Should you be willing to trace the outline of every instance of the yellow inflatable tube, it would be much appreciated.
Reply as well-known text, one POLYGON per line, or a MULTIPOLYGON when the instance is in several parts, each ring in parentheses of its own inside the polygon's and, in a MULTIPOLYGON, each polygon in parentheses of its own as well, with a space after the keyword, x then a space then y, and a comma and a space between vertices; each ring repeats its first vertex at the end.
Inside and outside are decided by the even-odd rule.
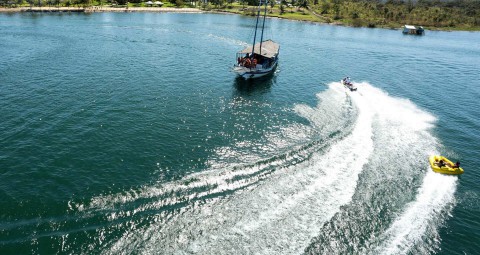
POLYGON ((429 160, 430 164, 431 167, 434 172, 445 174, 454 175, 459 175, 464 173, 464 171, 462 168, 455 166, 456 165, 446 158, 442 156, 434 155, 436 156, 430 156, 429 160))

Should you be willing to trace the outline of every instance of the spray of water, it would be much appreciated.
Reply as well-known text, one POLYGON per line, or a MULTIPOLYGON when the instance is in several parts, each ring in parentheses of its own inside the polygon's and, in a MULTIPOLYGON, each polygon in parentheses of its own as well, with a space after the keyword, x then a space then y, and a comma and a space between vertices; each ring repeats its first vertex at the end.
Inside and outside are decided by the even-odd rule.
POLYGON ((419 190, 415 200, 408 204, 404 212, 396 219, 382 236, 383 241, 374 253, 379 254, 406 254, 413 252, 420 254, 428 254, 436 249, 440 241, 438 232, 438 228, 442 225, 444 220, 449 216, 455 202, 454 193, 456 189, 457 177, 440 175, 431 171, 428 171, 419 190))
MULTIPOLYGON (((305 251, 315 253, 315 247, 325 247, 323 251, 340 252, 397 254, 412 251, 425 251, 419 243, 428 235, 438 239, 435 233, 454 201, 453 193, 456 186, 456 177, 446 177, 427 171, 419 187, 414 184, 404 186, 417 196, 397 208, 391 220, 383 219, 387 226, 371 229, 370 238, 357 245, 355 235, 361 236, 364 229, 352 230, 349 242, 344 242, 342 249, 338 244, 342 239, 316 238, 326 233, 327 222, 350 221, 355 225, 355 215, 348 215, 344 218, 334 216, 341 215, 353 204, 362 204, 358 185, 360 176, 365 169, 372 171, 370 182, 383 178, 393 179, 388 164, 403 156, 412 162, 435 150, 436 140, 430 133, 436 119, 409 101, 392 97, 367 83, 358 84, 359 92, 346 91, 339 83, 331 83, 325 91, 318 94, 318 106, 296 105, 294 111, 309 121, 310 125, 294 125, 283 128, 281 134, 265 134, 268 147, 290 148, 287 152, 267 159, 258 159, 253 163, 230 166, 224 162, 212 163, 213 167, 206 171, 190 175, 177 182, 148 186, 138 190, 117 194, 96 197, 87 204, 72 204, 72 210, 83 212, 87 215, 105 214, 114 227, 105 227, 102 236, 111 232, 122 233, 116 238, 103 242, 97 241, 106 254, 135 252, 172 254, 178 253, 223 254, 239 253, 280 254, 293 254, 305 251), (298 147, 297 142, 316 136, 320 139, 298 147), (128 218, 120 223, 115 225, 116 220, 128 218), (142 220, 142 213, 147 213, 148 217, 142 220), (149 211, 159 212, 152 217, 149 211)), ((218 148, 215 160, 236 155, 235 144, 228 148, 218 148)), ((375 222, 380 217, 378 209, 363 202, 371 215, 365 221, 375 222)), ((419 176, 411 169, 402 172, 403 176, 419 176)), ((86 253, 99 247, 92 246, 85 249, 86 253)), ((387 199, 397 199, 393 196, 387 199)))

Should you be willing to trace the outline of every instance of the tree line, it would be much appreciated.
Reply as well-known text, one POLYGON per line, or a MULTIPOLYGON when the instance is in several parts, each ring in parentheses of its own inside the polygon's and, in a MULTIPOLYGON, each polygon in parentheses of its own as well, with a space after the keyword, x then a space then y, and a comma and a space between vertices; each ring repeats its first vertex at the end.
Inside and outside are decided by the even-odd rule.
POLYGON ((311 6, 315 12, 332 22, 339 20, 347 24, 355 26, 384 27, 397 27, 402 24, 410 24, 421 25, 433 28, 451 27, 452 28, 456 27, 469 28, 478 30, 480 26, 480 0, 454 0, 450 1, 428 0, 419 0, 415 2, 411 0, 388 0, 383 2, 374 0, 319 0, 318 4, 311 6))
MULTIPOLYGON (((405 24, 420 25, 434 29, 450 29, 473 30, 480 30, 480 0, 450 0, 446 1, 434 0, 420 0, 416 1, 412 0, 283 0, 279 3, 270 1, 271 5, 269 13, 273 16, 320 22, 345 24, 346 25, 368 27, 386 27, 397 28, 405 24), (295 16, 294 13, 301 14, 295 16)), ((252 15, 253 6, 258 5, 258 0, 241 0, 240 4, 242 7, 236 7, 226 0, 212 0, 211 4, 216 8, 228 11, 237 9, 237 14, 242 12, 246 15, 252 15), (252 8, 245 8, 245 4, 252 8)))
MULTIPOLYGON (((42 7, 43 6, 63 6, 67 7, 72 6, 80 6, 87 7, 92 6, 115 5, 119 5, 124 6, 128 4, 134 6, 140 6, 144 5, 145 0, 0 0, 0 7, 12 7, 25 6, 25 5, 42 7)), ((181 7, 187 5, 192 6, 196 6, 195 1, 181 0, 171 0, 167 1, 165 0, 161 2, 166 3, 166 6, 174 6, 181 7)))
MULTIPOLYGON (((269 15, 273 16, 296 19, 332 23, 337 23, 354 26, 371 27, 388 27, 397 28, 403 24, 421 25, 428 28, 474 30, 480 30, 480 0, 398 0, 283 0, 279 1, 269 0, 269 15)), ((209 0, 205 1, 185 0, 164 0, 165 6, 178 6, 201 7, 208 10, 217 10, 228 11, 248 15, 254 15, 254 7, 259 5, 259 0, 209 0)), ((143 6, 145 0, 0 0, 0 6, 8 7, 25 5, 36 6, 85 6, 118 5, 143 6)))

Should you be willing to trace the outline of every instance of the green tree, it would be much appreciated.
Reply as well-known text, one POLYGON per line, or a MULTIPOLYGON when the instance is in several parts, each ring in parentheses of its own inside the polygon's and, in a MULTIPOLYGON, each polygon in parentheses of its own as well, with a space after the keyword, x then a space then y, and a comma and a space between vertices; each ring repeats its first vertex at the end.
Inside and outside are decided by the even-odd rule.
POLYGON ((308 0, 299 0, 298 2, 298 6, 301 8, 307 9, 308 7, 308 0))
POLYGON ((90 6, 91 6, 92 0, 80 0, 79 3, 85 7, 90 6))
POLYGON ((407 8, 409 13, 411 13, 415 7, 413 2, 411 1, 413 0, 408 0, 406 4, 407 8))
POLYGON ((351 18, 354 19, 358 19, 359 17, 359 15, 357 11, 353 11, 351 14, 351 18))
POLYGON ((340 13, 340 0, 333 0, 333 5, 334 15, 335 13, 334 19, 337 20, 341 18, 340 13))
MULTIPOLYGON (((224 0, 211 0, 211 3, 215 5, 216 8, 218 8, 224 4, 224 0)), ((178 1, 180 0, 175 0, 178 1)))
POLYGON ((327 14, 329 12, 330 8, 330 3, 325 0, 323 0, 321 4, 321 14, 327 14))
POLYGON ((184 5, 184 1, 182 0, 176 0, 175 3, 176 6, 178 7, 182 7, 184 5))

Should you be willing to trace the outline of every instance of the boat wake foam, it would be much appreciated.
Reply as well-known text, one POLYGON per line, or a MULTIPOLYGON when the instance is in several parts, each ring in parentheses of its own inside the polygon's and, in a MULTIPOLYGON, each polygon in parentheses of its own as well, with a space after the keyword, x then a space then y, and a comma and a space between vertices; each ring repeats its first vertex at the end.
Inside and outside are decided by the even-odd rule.
MULTIPOLYGON (((442 146, 430 132, 437 118, 420 109, 409 100, 393 97, 367 83, 358 83, 358 97, 368 105, 364 110, 371 111, 373 129, 374 151, 360 177, 352 203, 344 206, 334 218, 319 229, 319 234, 306 249, 307 253, 322 254, 346 254, 350 253, 371 254, 429 254, 437 248, 440 241, 438 230, 448 215, 455 202, 453 194, 455 190, 457 177, 445 176, 433 173, 429 168, 428 155, 437 154, 437 148, 442 146)), ((350 94, 354 99, 356 91, 350 94)))
POLYGON ((405 211, 397 218, 380 238, 383 239, 382 244, 375 250, 374 254, 408 254, 412 253, 419 254, 430 254, 436 250, 441 240, 438 233, 438 228, 442 226, 447 217, 451 217, 451 211, 455 204, 455 200, 454 195, 456 188, 458 177, 454 176, 447 176, 435 173, 428 168, 422 184, 414 201, 408 204, 405 211))
POLYGON ((377 103, 378 122, 383 128, 382 133, 386 133, 388 128, 392 134, 386 136, 390 141, 383 141, 383 145, 395 146, 394 157, 401 157, 397 162, 399 166, 398 171, 406 175, 404 185, 409 188, 412 194, 416 194, 412 201, 401 207, 401 211, 385 231, 373 243, 378 245, 371 254, 430 254, 436 250, 440 241, 438 230, 447 218, 455 204, 455 193, 458 177, 441 175, 431 171, 428 161, 428 156, 438 153, 437 148, 442 146, 435 137, 431 135, 431 130, 434 126, 435 117, 419 108, 408 100, 392 97, 367 84, 361 84, 360 88, 367 88, 363 95, 371 98, 367 100, 377 103), (418 184, 414 181, 410 181, 409 178, 419 178, 418 184), (411 166, 405 165, 403 161, 409 161, 411 166), (418 175, 418 170, 427 175, 418 175))
MULTIPOLYGON (((427 150, 434 150, 437 141, 428 133, 436 120, 433 116, 421 110, 408 100, 394 98, 367 83, 358 84, 359 92, 346 93, 341 83, 331 83, 326 90, 317 95, 319 102, 316 107, 300 104, 293 109, 298 115, 308 120, 309 125, 295 124, 284 127, 280 133, 266 133, 262 151, 277 148, 275 155, 266 158, 252 152, 246 156, 244 148, 255 145, 242 142, 218 149, 210 161, 211 169, 190 175, 179 181, 149 186, 119 194, 99 196, 86 203, 71 203, 71 210, 89 217, 103 218, 108 223, 99 230, 103 235, 112 235, 107 241, 95 236, 95 244, 89 245, 83 252, 103 250, 106 254, 135 252, 142 253, 175 253, 228 254, 232 253, 289 254, 315 250, 319 235, 326 234, 326 223, 345 220, 338 217, 350 204, 358 204, 359 178, 366 169, 372 172, 371 182, 389 173, 387 166, 377 162, 389 162, 391 155, 419 154, 413 160, 423 157, 427 150), (246 157, 251 163, 239 162, 230 164, 228 159, 246 157), (420 146, 416 146, 420 137, 427 138, 420 146)), ((410 250, 423 251, 417 244, 425 236, 435 232, 443 218, 443 214, 453 203, 456 180, 433 174, 429 171, 423 179, 418 195, 410 202, 400 209, 399 216, 390 221, 389 226, 377 231, 379 237, 365 242, 365 246, 352 248, 365 253, 406 253, 410 250)), ((339 241, 326 238, 317 246, 325 246, 324 251, 342 251, 335 248, 339 241)), ((411 169, 402 173, 408 177, 421 175, 411 169)), ((415 184, 405 187, 416 193, 415 184)), ((357 245, 352 240, 344 245, 357 245)), ((352 247, 346 247, 344 251, 351 251, 352 247)), ((379 217, 373 213, 372 218, 379 217)))
MULTIPOLYGON (((371 125, 372 116, 368 112, 360 110, 351 133, 337 140, 332 141, 333 144, 324 151, 312 153, 307 160, 296 164, 277 164, 278 162, 268 162, 269 165, 276 168, 263 182, 256 182, 254 187, 249 187, 238 190, 230 196, 206 201, 202 204, 196 204, 171 216, 169 220, 150 224, 144 228, 125 233, 118 241, 114 242, 110 248, 111 253, 133 249, 147 253, 156 252, 171 253, 180 251, 206 254, 211 253, 257 253, 270 254, 302 252, 324 222, 329 220, 343 205, 349 203, 354 192, 358 175, 367 162, 373 147, 371 125), (346 159, 345 154, 351 155, 346 159)), ((305 105, 298 105, 295 109, 297 113, 306 118, 315 126, 323 126, 320 120, 329 116, 320 117, 323 108, 311 108, 305 105)), ((346 96, 343 91, 334 89, 318 96, 322 104, 333 102, 336 111, 341 112, 342 107, 337 107, 345 102, 346 96), (329 93, 344 99, 339 103, 328 98, 329 93)), ((362 100, 356 103, 364 108, 362 100)), ((328 133, 328 129, 326 125, 323 132, 328 133)))

